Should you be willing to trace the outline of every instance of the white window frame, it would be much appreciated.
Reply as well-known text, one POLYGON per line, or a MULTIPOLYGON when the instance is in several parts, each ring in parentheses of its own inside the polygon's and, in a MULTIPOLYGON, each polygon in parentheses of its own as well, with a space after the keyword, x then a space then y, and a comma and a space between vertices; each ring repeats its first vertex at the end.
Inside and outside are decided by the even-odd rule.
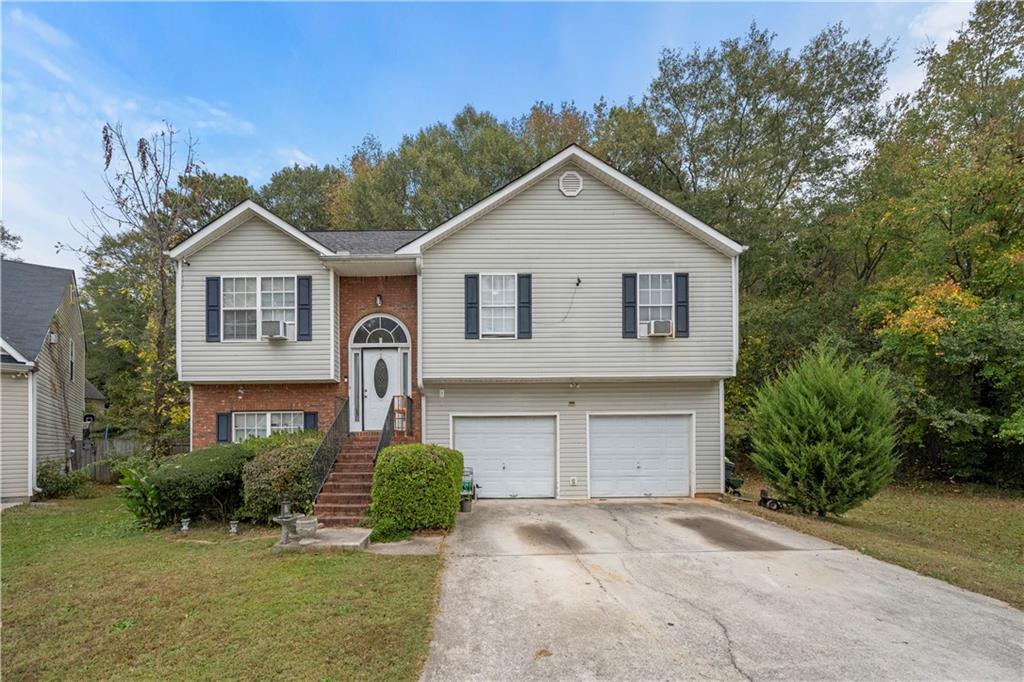
POLYGON ((256 435, 252 437, 264 437, 276 432, 272 430, 272 415, 290 414, 291 415, 299 415, 300 428, 286 431, 279 429, 278 431, 293 433, 304 430, 304 411, 298 410, 272 410, 270 411, 241 411, 232 413, 232 417, 231 432, 232 442, 243 442, 236 440, 237 420, 238 415, 263 415, 265 419, 264 433, 256 435))
MULTIPOLYGON (((518 339, 518 274, 506 272, 482 272, 478 274, 478 322, 480 331, 479 336, 480 339, 518 339), (511 306, 513 310, 513 330, 510 334, 506 333, 498 334, 493 333, 485 334, 483 328, 483 312, 484 307, 482 279, 484 276, 493 277, 512 277, 513 283, 513 302, 511 306)), ((486 306, 489 308, 505 308, 509 306, 502 305, 500 306, 486 306)))
MULTIPOLYGON (((294 322, 285 324, 288 341, 295 341, 298 318, 298 304, 297 275, 290 273, 265 273, 261 274, 247 273, 228 273, 220 276, 220 299, 219 303, 220 315, 220 341, 226 343, 248 343, 261 342, 265 340, 262 334, 263 308, 262 302, 263 284, 263 279, 280 278, 290 278, 293 283, 293 298, 294 322), (224 279, 256 279, 256 339, 224 339, 224 314, 227 309, 223 306, 224 284, 224 279)), ((231 308, 228 310, 250 310, 250 308, 231 308)))
POLYGON ((75 340, 73 335, 69 335, 70 344, 69 353, 69 373, 70 381, 74 381, 75 377, 75 363, 76 357, 75 340))
POLYGON ((638 272, 636 283, 636 321, 638 336, 639 334, 641 322, 640 317, 641 308, 646 307, 650 308, 655 307, 665 307, 664 305, 640 304, 640 276, 668 276, 670 280, 670 315, 669 319, 672 325, 672 331, 674 335, 676 330, 675 309, 676 291, 675 293, 675 274, 667 272, 638 272))

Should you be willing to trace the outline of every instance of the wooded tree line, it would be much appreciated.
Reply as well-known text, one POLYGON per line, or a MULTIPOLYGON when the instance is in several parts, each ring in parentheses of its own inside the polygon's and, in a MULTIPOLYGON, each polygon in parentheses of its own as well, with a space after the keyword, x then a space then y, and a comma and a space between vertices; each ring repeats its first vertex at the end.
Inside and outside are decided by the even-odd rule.
MULTIPOLYGON (((156 444, 183 432, 188 403, 173 378, 173 361, 149 370, 156 340, 134 345, 169 312, 155 313, 152 292, 163 268, 152 241, 141 238, 156 222, 170 227, 160 238, 175 243, 244 199, 253 198, 301 229, 377 229, 437 226, 574 141, 751 249, 741 259, 741 353, 738 379, 727 383, 728 451, 732 456, 747 451, 745 417, 752 391, 821 337, 888 372, 901 402, 903 470, 925 475, 1024 483, 1024 90, 1024 4, 994 2, 977 4, 969 23, 943 51, 931 46, 918 55, 927 77, 917 92, 886 101, 886 72, 893 59, 892 44, 852 39, 841 25, 828 26, 797 52, 779 48, 772 34, 758 28, 709 48, 662 51, 657 75, 640 98, 615 105, 602 100, 589 111, 570 104, 539 103, 523 116, 505 121, 468 106, 454 117, 407 136, 391 150, 369 136, 337 165, 286 166, 257 189, 242 177, 209 172, 191 158, 150 211, 127 230, 100 219, 106 236, 89 247, 85 292, 89 304, 90 376, 106 387, 121 426, 148 432, 156 444), (163 371, 164 405, 143 377, 163 371)), ((114 126, 115 144, 107 165, 119 170, 138 155, 114 126)))

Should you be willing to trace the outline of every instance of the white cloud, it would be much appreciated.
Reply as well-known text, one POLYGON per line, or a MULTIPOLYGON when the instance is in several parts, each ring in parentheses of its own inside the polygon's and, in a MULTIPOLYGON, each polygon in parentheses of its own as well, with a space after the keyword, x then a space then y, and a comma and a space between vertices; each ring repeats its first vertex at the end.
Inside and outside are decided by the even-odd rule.
POLYGON ((290 166, 295 164, 304 165, 309 165, 317 162, 314 158, 295 146, 285 146, 276 148, 275 154, 282 164, 290 166))
POLYGON ((74 43, 68 35, 34 15, 26 13, 19 8, 14 8, 9 14, 9 21, 17 28, 29 31, 49 45, 54 47, 63 48, 70 47, 74 43))
POLYGON ((909 25, 909 33, 914 38, 932 41, 942 48, 955 36, 957 31, 966 23, 973 9, 973 4, 969 2, 944 2, 930 5, 914 16, 909 25))

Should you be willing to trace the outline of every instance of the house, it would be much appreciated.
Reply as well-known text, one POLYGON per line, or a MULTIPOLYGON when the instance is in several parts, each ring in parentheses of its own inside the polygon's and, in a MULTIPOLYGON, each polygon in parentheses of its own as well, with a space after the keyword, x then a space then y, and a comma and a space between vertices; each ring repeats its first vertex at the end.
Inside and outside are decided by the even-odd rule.
POLYGON ((71 270, 0 259, 0 421, 0 496, 4 502, 26 500, 35 492, 36 472, 40 463, 53 460, 64 461, 74 438, 81 438, 85 400, 85 347, 82 320, 74 274, 71 270))
POLYGON ((178 263, 178 374, 191 388, 193 447, 280 431, 330 427, 336 421, 353 434, 316 504, 319 516, 337 524, 357 519, 368 498, 369 473, 365 460, 387 419, 410 438, 461 449, 485 497, 545 497, 682 496, 721 492, 723 459, 723 382, 735 374, 738 346, 738 258, 744 248, 577 146, 571 146, 495 193, 430 231, 302 232, 256 204, 247 201, 180 244, 170 254, 178 263))
POLYGON ((97 388, 87 377, 84 385, 85 397, 85 419, 91 422, 94 427, 99 426, 97 422, 105 413, 107 405, 107 399, 104 393, 97 388))

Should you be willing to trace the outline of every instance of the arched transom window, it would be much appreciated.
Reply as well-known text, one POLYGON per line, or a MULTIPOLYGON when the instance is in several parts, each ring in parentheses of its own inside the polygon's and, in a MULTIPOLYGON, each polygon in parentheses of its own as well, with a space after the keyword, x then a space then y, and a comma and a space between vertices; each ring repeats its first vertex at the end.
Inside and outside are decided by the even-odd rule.
POLYGON ((367 320, 356 330, 353 340, 354 344, 382 344, 387 345, 408 343, 408 339, 405 331, 397 321, 388 317, 378 316, 367 320))

